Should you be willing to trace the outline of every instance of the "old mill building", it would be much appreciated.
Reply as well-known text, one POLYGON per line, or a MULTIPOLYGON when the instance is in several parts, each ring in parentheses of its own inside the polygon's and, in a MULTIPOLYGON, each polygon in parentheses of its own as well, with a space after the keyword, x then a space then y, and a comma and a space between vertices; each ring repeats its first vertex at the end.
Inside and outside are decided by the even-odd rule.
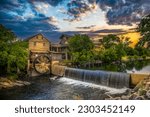
POLYGON ((69 38, 69 36, 63 35, 60 37, 60 41, 57 43, 52 43, 45 37, 40 33, 41 34, 38 34, 28 38, 27 40, 29 43, 29 49, 28 66, 28 70, 30 75, 32 76, 36 76, 37 73, 42 74, 51 72, 50 71, 51 61, 60 61, 67 60, 69 59, 67 41, 69 38))
POLYGON ((69 36, 63 35, 59 38, 62 39, 57 43, 52 43, 45 37, 40 33, 41 34, 38 34, 28 38, 27 40, 29 41, 29 51, 35 54, 36 57, 36 54, 45 53, 50 53, 52 58, 52 60, 63 60, 68 59, 67 48, 67 41, 69 38, 69 36))

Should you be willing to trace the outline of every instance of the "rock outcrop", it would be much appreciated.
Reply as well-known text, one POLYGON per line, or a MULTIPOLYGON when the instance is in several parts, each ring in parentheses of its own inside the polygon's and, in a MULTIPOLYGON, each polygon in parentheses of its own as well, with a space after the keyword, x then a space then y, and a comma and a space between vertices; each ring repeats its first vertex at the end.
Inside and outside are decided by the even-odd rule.
POLYGON ((19 87, 28 85, 32 84, 30 82, 17 80, 10 80, 6 78, 0 78, 0 89, 4 89, 8 88, 19 87))

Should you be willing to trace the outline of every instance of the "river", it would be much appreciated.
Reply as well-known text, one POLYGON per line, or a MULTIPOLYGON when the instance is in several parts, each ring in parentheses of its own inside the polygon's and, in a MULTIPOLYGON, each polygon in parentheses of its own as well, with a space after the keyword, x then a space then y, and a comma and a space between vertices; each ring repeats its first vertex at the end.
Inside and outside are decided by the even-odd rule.
POLYGON ((84 82, 71 79, 63 77, 55 80, 49 80, 49 78, 47 77, 40 77, 36 78, 33 78, 29 80, 33 83, 30 86, 20 87, 13 89, 5 90, 1 90, 0 93, 0 99, 2 100, 6 99, 4 100, 76 100, 78 99, 83 100, 81 99, 88 100, 101 100, 106 98, 107 96, 105 95, 109 93, 114 94, 120 94, 125 92, 127 90, 125 89, 119 89, 111 88, 94 84, 90 83, 86 83, 84 82))
MULTIPOLYGON (((120 89, 112 88, 104 86, 98 84, 98 85, 90 83, 80 81, 64 77, 59 78, 54 80, 52 77, 50 81, 50 78, 48 77, 40 77, 36 78, 32 78, 28 80, 32 83, 31 84, 30 86, 20 87, 14 88, 14 89, 0 90, 0 99, 2 100, 6 99, 4 100, 75 100, 79 99, 90 100, 102 100, 106 98, 107 98, 107 94, 111 94, 118 95, 123 93, 127 90, 124 88, 120 89)), ((142 74, 143 73, 150 74, 150 62, 138 61, 136 62, 129 62, 126 66, 126 67, 123 71, 130 73, 138 73, 142 74)), ((112 64, 111 67, 113 67, 114 68, 112 64)), ((117 66, 114 67, 118 68, 117 66)))

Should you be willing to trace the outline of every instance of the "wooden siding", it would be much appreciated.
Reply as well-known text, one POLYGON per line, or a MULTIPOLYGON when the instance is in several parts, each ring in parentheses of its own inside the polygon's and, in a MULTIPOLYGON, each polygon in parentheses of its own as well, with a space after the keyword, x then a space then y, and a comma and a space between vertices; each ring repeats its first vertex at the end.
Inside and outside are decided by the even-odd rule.
POLYGON ((30 39, 29 40, 29 50, 34 51, 38 51, 36 52, 40 51, 38 52, 42 51, 46 51, 44 52, 49 51, 50 47, 50 42, 44 37, 42 36, 44 35, 37 35, 35 36, 30 39))

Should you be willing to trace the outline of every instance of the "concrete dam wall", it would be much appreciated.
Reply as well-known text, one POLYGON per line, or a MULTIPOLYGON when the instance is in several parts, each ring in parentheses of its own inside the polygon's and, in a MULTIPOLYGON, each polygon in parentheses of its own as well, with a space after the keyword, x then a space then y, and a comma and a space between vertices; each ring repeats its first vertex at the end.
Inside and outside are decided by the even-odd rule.
POLYGON ((74 68, 70 68, 65 66, 53 65, 52 68, 52 74, 59 76, 63 76, 69 78, 86 82, 89 82, 102 85, 111 87, 116 88, 122 88, 126 87, 129 88, 129 87, 137 85, 143 79, 148 77, 148 75, 140 74, 133 74, 117 72, 113 72, 98 70, 87 70, 74 68))

